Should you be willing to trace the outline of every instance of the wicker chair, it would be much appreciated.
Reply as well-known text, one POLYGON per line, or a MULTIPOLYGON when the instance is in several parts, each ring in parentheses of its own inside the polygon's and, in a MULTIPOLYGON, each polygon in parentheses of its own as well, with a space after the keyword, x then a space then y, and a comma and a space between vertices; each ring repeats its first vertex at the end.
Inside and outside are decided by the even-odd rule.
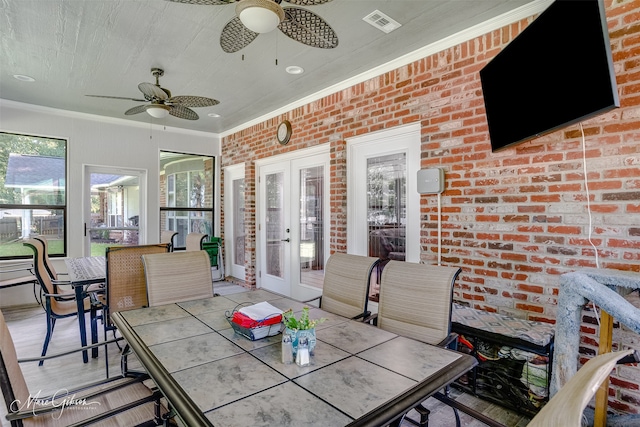
POLYGON ((142 256, 147 286, 149 306, 155 306, 203 298, 209 298, 214 296, 210 260, 206 251, 195 251, 176 252, 163 254, 150 254, 142 256))
POLYGON ((202 250, 202 244, 208 236, 207 234, 197 233, 189 233, 186 237, 186 241, 185 245, 186 247, 186 251, 198 251, 202 250))
MULTIPOLYGON (((92 422, 114 417, 114 425, 136 425, 141 426, 162 425, 168 411, 160 403, 161 394, 158 390, 153 392, 141 383, 148 377, 120 377, 94 383, 71 391, 62 384, 58 384, 59 390, 54 396, 48 397, 30 394, 19 363, 36 361, 39 359, 18 361, 15 346, 3 315, 0 310, 0 387, 7 409, 7 417, 12 427, 31 426, 64 427, 86 425, 92 422)), ((66 356, 69 352, 48 357, 47 359, 66 356)), ((167 420, 164 425, 169 425, 167 420)))
MULTIPOLYGON (((160 244, 108 247, 105 254, 106 258, 106 295, 103 312, 104 333, 106 341, 108 331, 113 331, 115 336, 116 326, 111 322, 110 315, 115 312, 129 310, 148 306, 145 275, 142 260, 142 255, 156 253, 167 253, 170 246, 167 242, 160 244)), ((108 362, 107 349, 105 345, 105 358, 108 362)), ((107 364, 107 377, 108 375, 108 363, 107 364)))
MULTIPOLYGON (((319 306, 324 310, 345 317, 356 319, 363 319, 371 313, 367 311, 369 287, 371 279, 371 275, 374 269, 380 261, 379 258, 339 253, 334 253, 329 258, 326 264, 322 294, 319 298, 319 306)), ((316 300, 312 299, 305 302, 316 300)))
POLYGON ((175 241, 177 237, 178 233, 178 232, 171 230, 165 230, 161 232, 160 241, 160 243, 167 243, 171 246, 169 246, 169 251, 172 252, 176 246, 175 241))
MULTIPOLYGON (((55 325, 57 319, 70 317, 78 315, 82 316, 86 313, 77 313, 77 306, 74 292, 69 292, 61 293, 57 291, 60 286, 55 286, 45 266, 44 246, 40 240, 34 239, 25 239, 22 244, 34 250, 34 260, 35 274, 43 291, 42 295, 42 301, 46 314, 47 330, 41 356, 45 356, 49 343, 54 331, 55 325)), ((97 327, 97 312, 99 305, 95 300, 93 295, 89 295, 84 300, 84 312, 89 311, 91 320, 91 331, 92 337, 96 335, 97 327)), ((39 364, 44 364, 44 358, 39 364)))

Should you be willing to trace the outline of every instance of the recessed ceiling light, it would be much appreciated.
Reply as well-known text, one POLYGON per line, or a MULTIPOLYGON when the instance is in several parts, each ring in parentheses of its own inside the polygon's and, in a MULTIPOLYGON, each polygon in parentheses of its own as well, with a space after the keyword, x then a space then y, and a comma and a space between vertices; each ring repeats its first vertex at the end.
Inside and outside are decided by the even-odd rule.
POLYGON ((32 77, 26 75, 16 74, 12 76, 18 80, 25 82, 35 82, 35 79, 32 77))
POLYGON ((215 113, 208 113, 208 116, 214 118, 222 117, 219 114, 215 113))
POLYGON ((298 66, 289 66, 285 68, 287 73, 296 75, 297 74, 301 74, 305 71, 304 70, 302 67, 298 66))

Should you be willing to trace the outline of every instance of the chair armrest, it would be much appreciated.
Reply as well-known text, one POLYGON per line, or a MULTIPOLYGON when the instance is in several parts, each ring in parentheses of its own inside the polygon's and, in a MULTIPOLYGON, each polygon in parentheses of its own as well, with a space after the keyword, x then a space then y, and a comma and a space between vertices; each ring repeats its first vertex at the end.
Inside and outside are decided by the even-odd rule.
POLYGON ((377 313, 373 313, 363 319, 363 322, 366 323, 370 323, 373 325, 377 325, 377 321, 378 315, 377 313))
POLYGON ((436 344, 436 346, 445 348, 449 348, 454 349, 458 346, 456 341, 458 337, 458 334, 452 332, 444 339, 440 342, 436 344), (456 344, 453 347, 452 344, 456 344))
POLYGON ((0 273, 8 273, 17 272, 28 271, 32 273, 33 273, 33 266, 31 265, 23 265, 25 266, 17 265, 3 265, 1 266, 0 267, 0 273))
POLYGON ((72 349, 67 351, 62 352, 46 356, 42 356, 30 358, 26 358, 18 359, 18 363, 23 363, 38 362, 41 360, 47 360, 57 358, 82 351, 89 350, 98 347, 117 342, 124 340, 123 336, 114 339, 103 341, 99 343, 89 345, 72 349))
POLYGON ((307 304, 306 303, 313 301, 318 300, 318 307, 322 307, 321 306, 322 295, 320 295, 320 296, 306 300, 300 302, 307 304))
POLYGON ((366 311, 364 312, 359 314, 351 318, 353 320, 363 319, 362 320, 364 323, 365 321, 365 320, 371 316, 371 312, 370 311, 366 311))

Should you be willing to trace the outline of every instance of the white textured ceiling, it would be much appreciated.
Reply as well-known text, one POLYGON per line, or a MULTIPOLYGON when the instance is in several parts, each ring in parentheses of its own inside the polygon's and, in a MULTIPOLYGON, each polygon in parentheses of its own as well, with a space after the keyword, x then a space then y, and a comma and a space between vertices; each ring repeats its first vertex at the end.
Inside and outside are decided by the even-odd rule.
POLYGON ((412 52, 514 11, 540 7, 542 0, 337 0, 321 5, 305 7, 326 19, 339 36, 339 47, 327 50, 309 47, 291 40, 278 31, 261 35, 246 48, 234 54, 224 53, 219 44, 220 33, 225 24, 235 16, 235 5, 209 6, 184 4, 161 0, 0 0, 0 98, 8 100, 148 123, 152 120, 146 113, 124 116, 126 110, 142 103, 133 101, 85 97, 89 94, 141 98, 137 83, 154 81, 149 70, 153 67, 164 68, 165 74, 159 82, 174 95, 195 95, 216 98, 220 105, 194 109, 201 117, 195 121, 170 117, 153 122, 170 126, 217 133, 224 133, 290 105, 412 52), (364 22, 362 18, 377 8, 403 25, 396 31, 386 34, 364 22), (296 64, 306 69, 303 75, 286 74, 285 67, 296 64), (28 75, 37 79, 33 84, 13 79, 14 74, 28 75), (207 113, 219 113, 221 118, 209 118, 207 113))

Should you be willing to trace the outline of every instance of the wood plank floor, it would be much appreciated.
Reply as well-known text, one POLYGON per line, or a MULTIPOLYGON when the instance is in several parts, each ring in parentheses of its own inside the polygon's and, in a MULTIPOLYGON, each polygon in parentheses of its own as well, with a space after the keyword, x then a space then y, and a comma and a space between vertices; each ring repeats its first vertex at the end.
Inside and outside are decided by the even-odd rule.
MULTIPOLYGON (((105 351, 101 349, 98 359, 90 359, 87 364, 82 363, 81 354, 77 353, 45 362, 41 368, 37 363, 26 363, 21 365, 28 387, 32 394, 41 391, 43 396, 53 393, 62 388, 72 388, 105 378, 105 351)), ((45 333, 45 319, 43 311, 38 305, 2 310, 16 346, 18 358, 37 357, 41 351, 45 333)), ((529 421, 527 417, 482 400, 478 399, 471 395, 452 390, 452 397, 509 427, 525 427, 529 421)), ((53 354, 79 347, 77 318, 59 319, 47 354, 53 354)), ((455 423, 452 410, 434 399, 428 399, 424 405, 431 410, 430 425, 437 427, 454 427, 455 423)), ((114 343, 108 346, 109 371, 111 376, 117 376, 120 371, 120 360, 118 348, 114 343)), ((223 294, 245 291, 242 287, 221 282, 216 284, 216 292, 223 294)), ((466 427, 480 427, 485 425, 461 412, 462 425, 466 427)), ((10 426, 5 418, 6 410, 3 400, 0 404, 0 416, 3 426, 10 426)), ((140 367, 135 358, 130 358, 132 368, 140 367)), ((99 339, 103 339, 102 325, 99 324, 99 339)), ((412 425, 405 421, 402 426, 412 425)), ((412 417, 418 418, 414 411, 412 417)))

